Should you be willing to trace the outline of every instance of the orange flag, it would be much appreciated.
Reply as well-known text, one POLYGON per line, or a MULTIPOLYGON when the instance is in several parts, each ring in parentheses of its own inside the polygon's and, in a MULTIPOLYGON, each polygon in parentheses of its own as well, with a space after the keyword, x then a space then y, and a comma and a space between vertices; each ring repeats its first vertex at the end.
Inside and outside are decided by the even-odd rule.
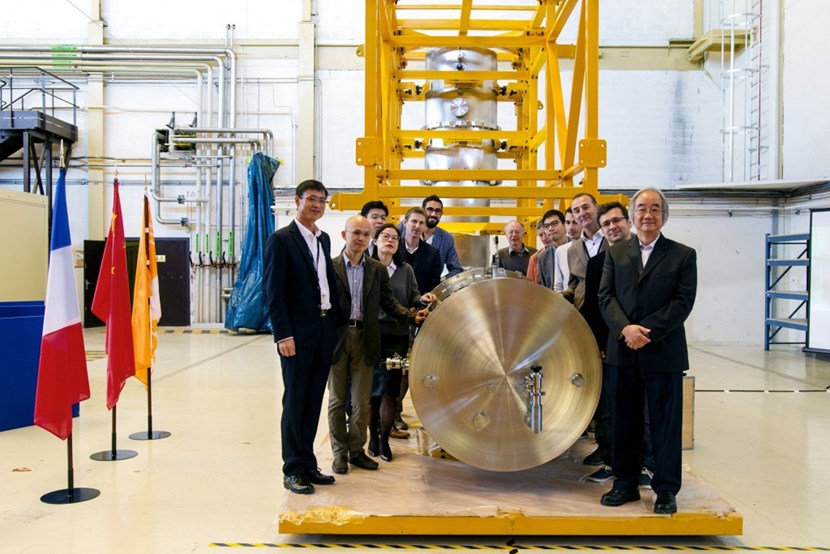
POLYGON ((107 381, 107 408, 111 410, 117 404, 120 393, 126 380, 135 374, 133 339, 131 327, 129 284, 126 259, 126 247, 119 193, 119 183, 115 179, 111 220, 91 311, 106 323, 107 381))
POLYGON ((158 340, 158 323, 161 317, 161 311, 156 253, 149 199, 145 194, 143 201, 142 230, 140 237, 133 296, 132 321, 132 332, 134 344, 136 377, 148 386, 148 375, 154 364, 154 355, 158 340))

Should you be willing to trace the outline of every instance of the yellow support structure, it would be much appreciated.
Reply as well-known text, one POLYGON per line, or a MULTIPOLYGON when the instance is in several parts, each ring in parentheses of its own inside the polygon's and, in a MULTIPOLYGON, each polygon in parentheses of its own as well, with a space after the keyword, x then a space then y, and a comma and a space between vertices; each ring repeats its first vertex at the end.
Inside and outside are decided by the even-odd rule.
MULTIPOLYGON (((365 135, 356 139, 356 163, 365 169, 362 193, 336 193, 331 200, 332 209, 359 210, 368 200, 383 199, 396 217, 407 211, 401 199, 413 202, 434 193, 447 198, 479 198, 502 199, 498 206, 447 206, 446 216, 512 216, 529 226, 546 208, 564 209, 576 192, 591 192, 600 202, 626 199, 598 194, 598 170, 606 165, 607 143, 599 137, 598 90, 599 48, 599 0, 526 0, 508 5, 482 4, 477 0, 456 0, 434 5, 405 0, 366 0, 366 43, 359 50, 365 57, 365 135), (433 80, 460 84, 494 82, 499 105, 514 104, 515 128, 498 130, 403 128, 401 115, 405 103, 423 102, 433 80), (412 169, 413 158, 422 158, 429 140, 458 141, 492 140, 498 149, 499 169, 412 169), (432 48, 467 48, 488 48, 497 52, 497 71, 427 71, 424 65, 425 53, 432 48), (577 19, 577 44, 559 44, 560 34, 570 19, 577 19), (471 181, 501 183, 495 186, 425 186, 419 182, 471 181), (565 84, 559 68, 559 58, 574 59, 571 81, 565 84), (564 92, 566 85, 570 90, 567 104, 564 92)), ((452 227, 484 233, 500 231, 501 224, 471 223, 452 227)))

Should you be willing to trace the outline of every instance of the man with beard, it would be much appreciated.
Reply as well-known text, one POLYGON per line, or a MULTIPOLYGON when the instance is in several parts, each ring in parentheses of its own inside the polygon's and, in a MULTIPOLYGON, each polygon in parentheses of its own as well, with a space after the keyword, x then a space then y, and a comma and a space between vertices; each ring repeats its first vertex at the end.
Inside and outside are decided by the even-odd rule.
POLYGON ((423 199, 422 206, 426 213, 426 227, 423 233, 423 237, 426 242, 439 250, 442 267, 442 273, 446 272, 446 277, 451 277, 463 271, 455 245, 453 235, 437 226, 443 214, 443 202, 436 194, 423 199))

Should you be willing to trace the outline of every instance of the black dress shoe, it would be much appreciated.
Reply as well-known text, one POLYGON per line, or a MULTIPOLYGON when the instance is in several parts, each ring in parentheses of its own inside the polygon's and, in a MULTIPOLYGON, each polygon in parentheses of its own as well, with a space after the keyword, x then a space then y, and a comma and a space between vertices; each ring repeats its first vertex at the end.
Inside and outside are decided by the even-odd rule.
POLYGON ((310 494, 314 493, 314 487, 301 475, 294 475, 290 476, 286 475, 284 478, 284 487, 291 492, 298 494, 310 494))
POLYGON ((599 447, 593 451, 593 452, 583 459, 583 464, 591 466, 598 466, 605 465, 599 447))
POLYGON ((368 470, 378 470, 379 464, 370 458, 364 453, 361 452, 358 456, 352 457, 349 458, 349 463, 357 467, 368 470))
POLYGON ((334 473, 339 474, 344 474, 348 473, 348 468, 347 457, 344 455, 336 455, 332 463, 332 469, 334 473))
POLYGON ((306 473, 305 477, 308 482, 315 485, 331 485, 335 483, 335 478, 332 476, 322 474, 319 468, 315 468, 315 469, 306 473))
POLYGON ((601 498, 601 504, 605 506, 610 506, 614 507, 621 506, 629 502, 640 500, 640 493, 636 488, 631 490, 623 489, 614 489, 604 494, 601 498))
POLYGON ((658 492, 654 508, 654 513, 659 514, 673 514, 677 512, 677 506, 675 496, 672 492, 658 492))

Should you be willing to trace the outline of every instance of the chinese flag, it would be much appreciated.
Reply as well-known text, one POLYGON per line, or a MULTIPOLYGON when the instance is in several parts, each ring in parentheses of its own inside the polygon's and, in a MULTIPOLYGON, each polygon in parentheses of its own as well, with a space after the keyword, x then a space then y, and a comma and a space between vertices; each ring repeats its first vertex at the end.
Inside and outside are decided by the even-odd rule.
POLYGON ((117 404, 118 398, 126 380, 135 375, 135 367, 130 304, 129 287, 126 258, 126 247, 119 193, 119 183, 115 179, 111 220, 91 311, 106 324, 107 380, 107 408, 110 409, 117 404))
POLYGON ((143 201, 142 230, 140 237, 133 296, 132 329, 135 351, 135 361, 136 377, 148 386, 148 375, 153 366, 154 355, 158 340, 158 325, 161 315, 161 311, 156 253, 149 199, 145 194, 143 201))

